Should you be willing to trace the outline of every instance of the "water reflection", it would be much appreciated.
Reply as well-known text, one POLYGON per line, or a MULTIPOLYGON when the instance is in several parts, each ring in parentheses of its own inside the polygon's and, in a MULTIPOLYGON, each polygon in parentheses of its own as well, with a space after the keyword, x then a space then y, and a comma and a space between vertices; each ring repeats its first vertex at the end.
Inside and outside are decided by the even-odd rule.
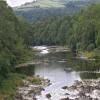
POLYGON ((92 72, 93 73, 89 72, 85 72, 87 73, 80 73, 81 80, 82 79, 96 79, 100 78, 100 73, 92 72))
POLYGON ((16 72, 19 73, 24 74, 30 76, 34 75, 35 72, 34 67, 35 69, 34 65, 29 65, 31 66, 19 67, 21 68, 16 68, 16 72))
MULTIPOLYGON (((67 68, 71 68, 73 72, 77 73, 79 76, 72 80, 80 79, 78 78, 80 77, 82 79, 99 78, 100 76, 99 72, 100 68, 100 61, 98 60, 88 60, 77 58, 73 53, 68 50, 67 49, 67 48, 52 46, 53 47, 48 46, 50 47, 41 47, 43 46, 39 47, 40 46, 36 47, 35 48, 35 52, 36 56, 35 58, 36 60, 41 62, 41 64, 39 64, 27 67, 23 67, 19 69, 16 70, 19 72, 24 73, 28 75, 35 75, 33 74, 37 75, 38 74, 44 77, 53 77, 57 76, 56 77, 54 80, 61 76, 62 78, 63 76, 63 80, 58 80, 61 81, 62 81, 66 79, 65 77, 67 77, 66 74, 69 74, 67 70, 67 72, 63 69, 67 68), (46 50, 46 52, 49 52, 44 54, 42 52, 44 50, 46 50)), ((73 74, 70 73, 70 78, 73 74)))
POLYGON ((97 71, 97 73, 100 69, 99 61, 95 60, 91 61, 92 60, 86 60, 78 59, 76 60, 77 64, 76 70, 79 71, 97 71))

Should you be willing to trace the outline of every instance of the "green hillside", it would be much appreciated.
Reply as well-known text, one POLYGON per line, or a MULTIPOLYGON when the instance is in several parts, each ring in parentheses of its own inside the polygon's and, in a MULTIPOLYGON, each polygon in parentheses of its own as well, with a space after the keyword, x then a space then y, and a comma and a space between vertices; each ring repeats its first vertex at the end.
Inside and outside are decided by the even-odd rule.
POLYGON ((99 0, 76 0, 70 1, 72 0, 68 1, 70 0, 38 0, 35 2, 27 3, 19 7, 13 8, 17 16, 20 16, 32 23, 38 20, 42 20, 48 18, 48 17, 59 16, 71 15, 75 13, 80 11, 80 10, 85 8, 83 7, 86 7, 97 2, 100 2, 99 0))

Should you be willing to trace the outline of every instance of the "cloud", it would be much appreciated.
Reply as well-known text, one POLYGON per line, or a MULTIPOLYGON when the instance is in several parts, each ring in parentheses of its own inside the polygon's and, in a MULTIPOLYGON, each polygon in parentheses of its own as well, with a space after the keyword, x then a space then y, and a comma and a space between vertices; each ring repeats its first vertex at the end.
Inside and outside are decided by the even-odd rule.
POLYGON ((20 5, 25 3, 26 2, 30 2, 34 0, 6 0, 9 5, 13 7, 16 6, 20 6, 20 5))

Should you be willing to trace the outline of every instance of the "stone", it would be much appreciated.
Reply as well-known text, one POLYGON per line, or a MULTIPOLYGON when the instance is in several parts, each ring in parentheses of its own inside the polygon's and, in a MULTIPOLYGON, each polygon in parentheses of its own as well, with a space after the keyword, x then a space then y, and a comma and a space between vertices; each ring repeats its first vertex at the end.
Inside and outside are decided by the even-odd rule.
POLYGON ((82 91, 80 91, 79 94, 80 97, 85 96, 85 93, 82 91))
POLYGON ((51 98, 51 94, 49 93, 47 94, 46 95, 47 98, 51 98))
POLYGON ((61 88, 63 89, 67 89, 69 87, 65 86, 63 87, 61 88))
POLYGON ((38 99, 34 97, 33 100, 37 100, 38 99))
POLYGON ((65 95, 71 95, 69 93, 65 93, 65 95))
POLYGON ((93 99, 96 100, 100 100, 97 98, 93 99))
POLYGON ((75 98, 75 100, 79 100, 79 98, 75 98))
POLYGON ((59 100, 70 100, 68 96, 67 98, 63 98, 59 100))

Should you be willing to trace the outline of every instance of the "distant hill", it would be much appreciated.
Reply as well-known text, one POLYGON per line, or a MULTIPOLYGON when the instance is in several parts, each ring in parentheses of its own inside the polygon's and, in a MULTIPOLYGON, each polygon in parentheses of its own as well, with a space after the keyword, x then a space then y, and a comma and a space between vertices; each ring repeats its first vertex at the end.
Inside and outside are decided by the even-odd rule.
POLYGON ((38 1, 34 1, 30 3, 24 3, 26 4, 19 6, 21 7, 17 7, 13 8, 16 14, 16 15, 24 17, 26 19, 31 22, 34 22, 38 20, 42 20, 48 17, 57 16, 63 16, 72 14, 78 12, 76 11, 80 11, 83 8, 89 6, 91 4, 98 2, 100 2, 100 0, 36 0, 38 1))

